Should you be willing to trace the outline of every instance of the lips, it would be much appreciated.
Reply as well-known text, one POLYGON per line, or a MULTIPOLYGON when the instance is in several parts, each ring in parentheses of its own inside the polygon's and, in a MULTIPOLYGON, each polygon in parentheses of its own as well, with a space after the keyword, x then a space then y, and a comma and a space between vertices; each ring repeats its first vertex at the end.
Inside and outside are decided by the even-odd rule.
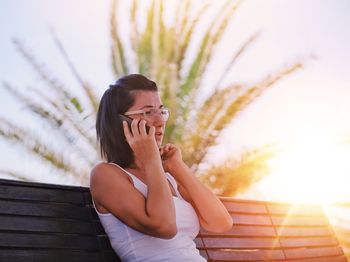
POLYGON ((158 136, 162 136, 163 133, 161 132, 156 132, 155 135, 158 136))

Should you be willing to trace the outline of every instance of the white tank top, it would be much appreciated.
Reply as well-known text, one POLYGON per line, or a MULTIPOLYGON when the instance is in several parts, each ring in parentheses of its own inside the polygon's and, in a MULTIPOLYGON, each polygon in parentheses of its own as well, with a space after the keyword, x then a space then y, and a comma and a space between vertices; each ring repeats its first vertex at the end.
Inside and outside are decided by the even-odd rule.
MULTIPOLYGON (((155 237, 139 232, 128 226, 121 221, 111 213, 101 213, 94 207, 109 239, 112 247, 123 262, 144 262, 171 261, 175 262, 182 261, 201 262, 206 261, 199 253, 193 240, 199 232, 199 223, 197 215, 192 205, 183 199, 178 190, 176 180, 168 173, 164 173, 175 190, 177 196, 173 198, 176 214, 177 234, 171 239, 163 239, 155 237)), ((147 198, 147 186, 142 181, 132 174, 123 169, 131 178, 135 187, 147 198)))

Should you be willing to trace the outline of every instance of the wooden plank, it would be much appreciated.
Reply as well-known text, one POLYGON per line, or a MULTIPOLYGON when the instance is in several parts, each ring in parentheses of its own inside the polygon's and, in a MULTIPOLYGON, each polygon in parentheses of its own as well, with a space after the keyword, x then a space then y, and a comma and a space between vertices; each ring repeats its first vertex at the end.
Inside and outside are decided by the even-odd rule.
POLYGON ((92 207, 92 198, 91 194, 89 190, 85 191, 83 191, 83 195, 85 202, 86 205, 91 205, 92 207))
POLYGON ((242 225, 238 226, 234 225, 230 231, 222 233, 215 233, 209 232, 203 229, 200 230, 200 234, 203 236, 222 236, 226 237, 233 236, 258 236, 263 237, 261 236, 268 237, 275 237, 276 235, 275 229, 273 227, 265 226, 255 226, 247 225, 249 226, 242 225))
POLYGON ((207 248, 221 248, 232 249, 230 248, 236 249, 241 248, 239 249, 245 248, 249 249, 256 248, 275 248, 280 247, 280 245, 278 239, 272 238, 226 238, 222 237, 220 238, 216 237, 212 238, 207 237, 203 237, 204 246, 207 248))
POLYGON ((280 260, 284 259, 284 255, 282 250, 221 250, 217 251, 213 250, 208 250, 209 255, 210 259, 211 259, 215 261, 263 261, 280 260))
POLYGON ((344 255, 342 249, 339 247, 324 247, 322 248, 307 248, 289 249, 285 249, 284 251, 286 258, 290 259, 295 258, 308 258, 321 257, 338 256, 342 256, 344 255))
POLYGON ((90 222, 86 221, 67 220, 59 219, 55 219, 28 217, 4 216, 0 216, 0 230, 7 231, 11 231, 34 232, 43 232, 60 233, 91 234, 95 234, 93 226, 90 222))
POLYGON ((89 189, 87 187, 83 187, 71 185, 54 184, 50 183, 51 184, 39 182, 33 182, 14 180, 8 179, 4 179, 0 178, 0 187, 3 186, 9 186, 7 185, 16 186, 35 187, 45 188, 56 189, 73 190, 80 191, 84 191, 89 189))
POLYGON ((331 237, 311 237, 309 238, 280 238, 280 242, 282 247, 304 247, 323 246, 333 246, 338 245, 338 241, 335 238, 331 237))
POLYGON ((34 201, 53 202, 72 203, 79 204, 83 204, 83 197, 80 191, 59 189, 51 188, 43 188, 20 186, 5 186, 1 185, 0 188, 0 199, 13 200, 25 200, 34 201))
POLYGON ((209 260, 207 253, 205 250, 199 250, 200 255, 207 260, 209 260))
POLYGON ((110 243, 109 239, 107 235, 100 235, 102 236, 97 236, 99 243, 99 247, 103 250, 112 250, 112 247, 110 243))
POLYGON ((305 262, 348 262, 347 258, 344 256, 340 257, 329 257, 311 258, 293 259, 294 260, 290 259, 284 261, 286 262, 305 262))
POLYGON ((93 225, 93 226, 97 235, 102 235, 106 234, 106 233, 102 225, 99 220, 94 220, 92 221, 93 225))
POLYGON ((325 226, 329 224, 327 218, 325 217, 311 217, 313 216, 307 217, 303 217, 285 216, 287 217, 279 216, 271 216, 272 221, 274 225, 281 226, 325 226))
POLYGON ((327 226, 328 227, 277 227, 276 229, 278 236, 283 237, 289 237, 306 236, 304 237, 311 236, 329 236, 333 235, 333 232, 331 228, 327 226))
MULTIPOLYGON (((31 261, 40 262, 60 262, 64 261, 67 262, 82 262, 80 261, 89 262, 101 262, 103 261, 100 254, 97 252, 88 252, 61 250, 27 250, 19 249, 21 250, 15 249, 0 249, 0 261, 13 262, 27 262, 31 261)), ((121 260, 113 259, 105 260, 109 262, 115 261, 119 261, 121 260)))
POLYGON ((121 262, 120 258, 117 255, 114 251, 109 251, 111 252, 103 252, 103 256, 104 258, 103 262, 121 262))
POLYGON ((0 248, 6 247, 9 248, 44 248, 73 250, 77 250, 81 249, 86 250, 97 250, 99 249, 97 240, 97 236, 82 236, 61 234, 61 235, 32 234, 14 233, 8 233, 0 232, 0 248))
POLYGON ((87 205, 86 207, 89 211, 91 218, 91 219, 95 219, 99 220, 98 214, 96 212, 92 205, 87 205))
POLYGON ((267 211, 264 204, 262 203, 244 203, 230 202, 226 201, 228 202, 223 202, 223 203, 228 211, 231 213, 245 213, 265 214, 268 212, 267 211))
POLYGON ((205 247, 203 243, 202 238, 199 236, 197 236, 194 240, 195 243, 197 248, 204 248, 205 247))
POLYGON ((49 203, 27 202, 23 202, 7 200, 0 200, 0 215, 6 214, 11 215, 41 216, 50 217, 67 218, 71 219, 88 220, 89 218, 89 211, 87 208, 79 206, 74 204, 58 203, 49 203))
POLYGON ((318 205, 297 205, 270 203, 271 204, 267 204, 267 209, 270 214, 287 215, 294 215, 313 216, 324 216, 324 213, 322 207, 318 205))
POLYGON ((232 217, 234 226, 237 225, 271 225, 271 221, 269 217, 270 216, 258 215, 247 215, 237 214, 233 214, 232 217))

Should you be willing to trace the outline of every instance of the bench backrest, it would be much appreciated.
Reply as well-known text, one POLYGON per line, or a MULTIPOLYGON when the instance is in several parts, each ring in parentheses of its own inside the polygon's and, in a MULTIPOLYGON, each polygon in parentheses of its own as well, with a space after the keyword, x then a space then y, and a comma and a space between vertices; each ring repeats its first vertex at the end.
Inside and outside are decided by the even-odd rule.
MULTIPOLYGON (((63 261, 67 262, 74 261, 120 261, 118 257, 113 251, 105 233, 92 206, 91 196, 88 188, 23 182, 0 179, 0 261, 63 261)), ((257 201, 245 201, 228 198, 221 198, 224 204, 232 215, 235 224, 231 231, 223 234, 213 234, 202 230, 196 239, 196 244, 203 256, 212 261, 319 261, 346 261, 342 250, 321 208, 317 206, 293 206, 282 204, 257 201)))
POLYGON ((229 198, 222 198, 223 203, 232 215, 234 226, 229 232, 219 234, 209 233, 202 229, 196 240, 197 246, 201 251, 202 255, 214 261, 319 261, 330 262, 347 261, 335 235, 321 207, 317 205, 293 205, 285 203, 240 200, 229 198))
POLYGON ((103 229, 90 205, 91 199, 88 188, 67 186, 51 185, 35 183, 19 182, 0 179, 0 261, 12 261, 16 262, 33 261, 58 261, 73 262, 120 261, 111 248, 103 229))

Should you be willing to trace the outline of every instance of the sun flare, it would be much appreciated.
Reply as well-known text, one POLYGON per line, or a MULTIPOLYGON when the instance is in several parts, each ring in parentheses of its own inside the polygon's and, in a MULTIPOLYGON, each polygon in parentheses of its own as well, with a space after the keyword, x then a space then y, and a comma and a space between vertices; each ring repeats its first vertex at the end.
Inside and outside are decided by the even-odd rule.
POLYGON ((271 178, 273 182, 273 190, 281 200, 293 202, 306 203, 316 203, 327 204, 335 202, 345 201, 350 198, 350 149, 349 145, 337 143, 334 139, 325 139, 327 137, 313 134, 311 135, 304 135, 286 143, 281 152, 269 161, 269 165, 271 173, 271 178))

